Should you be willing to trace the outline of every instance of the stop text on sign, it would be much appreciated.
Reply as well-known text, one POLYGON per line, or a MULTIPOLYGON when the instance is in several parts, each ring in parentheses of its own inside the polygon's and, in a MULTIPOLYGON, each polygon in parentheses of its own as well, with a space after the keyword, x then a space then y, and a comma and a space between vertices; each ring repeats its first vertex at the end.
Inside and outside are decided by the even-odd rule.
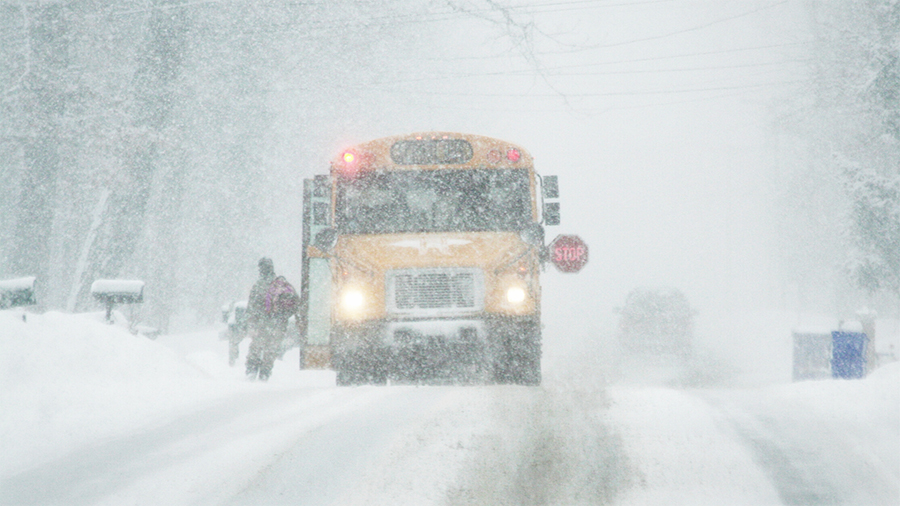
POLYGON ((549 246, 551 262, 562 272, 579 272, 587 262, 588 258, 588 248, 585 242, 579 237, 575 235, 560 235, 555 238, 549 246))
POLYGON ((564 261, 569 262, 573 262, 577 261, 585 255, 586 249, 580 246, 574 247, 557 246, 555 250, 555 261, 560 262, 564 261))

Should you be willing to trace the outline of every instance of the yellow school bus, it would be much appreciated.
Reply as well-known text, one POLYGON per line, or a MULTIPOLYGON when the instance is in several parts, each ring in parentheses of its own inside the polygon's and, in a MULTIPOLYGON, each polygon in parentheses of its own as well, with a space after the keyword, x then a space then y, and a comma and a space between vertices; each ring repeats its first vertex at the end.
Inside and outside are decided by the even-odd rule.
POLYGON ((332 367, 339 385, 397 382, 437 382, 541 384, 541 289, 539 275, 547 255, 543 225, 558 225, 559 213, 556 177, 536 175, 532 156, 520 146, 498 139, 459 133, 429 132, 378 139, 344 149, 332 160, 329 174, 305 180, 301 330, 306 338, 301 367, 332 367))

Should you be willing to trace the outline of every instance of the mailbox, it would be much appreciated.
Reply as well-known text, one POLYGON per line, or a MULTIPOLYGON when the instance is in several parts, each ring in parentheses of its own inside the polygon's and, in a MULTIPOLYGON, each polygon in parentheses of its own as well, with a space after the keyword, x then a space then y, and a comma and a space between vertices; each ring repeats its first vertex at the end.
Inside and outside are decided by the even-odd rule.
POLYGON ((4 309, 9 308, 36 304, 35 294, 34 296, 36 277, 31 276, 14 279, 0 281, 0 309, 4 309))
POLYGON ((106 319, 107 323, 112 323, 112 308, 117 304, 131 304, 143 302, 143 294, 144 282, 139 280, 95 280, 91 287, 91 292, 94 298, 104 304, 106 308, 106 319))

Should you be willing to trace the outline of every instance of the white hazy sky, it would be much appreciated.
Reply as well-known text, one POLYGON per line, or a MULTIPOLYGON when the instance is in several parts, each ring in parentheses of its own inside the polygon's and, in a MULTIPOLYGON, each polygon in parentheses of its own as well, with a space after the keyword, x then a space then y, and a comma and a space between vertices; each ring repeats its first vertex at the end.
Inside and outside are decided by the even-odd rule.
MULTIPOLYGON (((400 28, 394 45, 379 43, 334 62, 337 77, 314 84, 326 90, 327 101, 309 102, 308 94, 292 91, 293 81, 316 79, 308 74, 282 77, 273 96, 280 112, 277 144, 285 155, 273 155, 274 163, 293 179, 327 171, 327 162, 342 146, 382 136, 428 130, 461 131, 488 135, 519 143, 534 154, 539 173, 560 175, 563 225, 548 229, 548 241, 558 233, 577 233, 591 245, 590 264, 578 275, 560 275, 550 270, 545 277, 545 303, 608 314, 635 285, 666 285, 681 288, 702 311, 783 305, 772 223, 778 218, 778 195, 771 183, 776 160, 773 111, 801 89, 806 32, 802 1, 625 1, 542 2, 511 10, 517 20, 535 22, 526 45, 530 63, 498 24, 458 16, 421 18, 429 30, 411 35, 400 28), (392 54, 396 65, 363 70, 369 51, 392 54), (577 300, 567 301, 565 293, 579 293, 577 300)), ((278 268, 298 278, 298 232, 274 247, 278 268)), ((277 212, 273 228, 297 231, 297 217, 277 212)), ((291 208, 300 207, 295 194, 285 198, 291 208)))

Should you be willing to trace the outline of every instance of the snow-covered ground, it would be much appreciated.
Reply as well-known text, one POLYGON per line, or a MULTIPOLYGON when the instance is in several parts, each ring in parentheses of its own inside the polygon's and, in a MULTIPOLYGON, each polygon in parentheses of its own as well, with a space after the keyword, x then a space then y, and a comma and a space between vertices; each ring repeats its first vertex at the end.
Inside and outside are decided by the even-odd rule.
POLYGON ((649 375, 622 374, 612 366, 594 368, 583 352, 583 363, 571 363, 549 345, 544 386, 425 387, 407 386, 336 388, 330 371, 299 371, 296 349, 285 354, 267 383, 245 381, 241 366, 227 367, 227 342, 219 340, 217 329, 148 339, 102 321, 102 315, 28 314, 0 312, 2 379, 0 386, 0 504, 686 504, 886 504, 900 504, 900 364, 885 365, 864 380, 740 385, 697 381, 681 387, 649 375))

